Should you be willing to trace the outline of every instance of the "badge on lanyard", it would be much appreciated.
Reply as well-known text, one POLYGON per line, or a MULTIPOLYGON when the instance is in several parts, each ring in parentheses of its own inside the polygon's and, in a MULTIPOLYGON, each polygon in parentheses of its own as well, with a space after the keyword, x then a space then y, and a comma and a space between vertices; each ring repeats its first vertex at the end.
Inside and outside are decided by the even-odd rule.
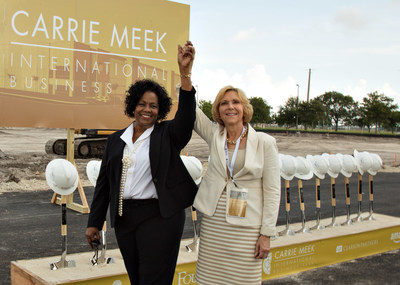
MULTIPOLYGON (((225 141, 225 149, 226 161, 232 183, 228 183, 227 187, 228 197, 228 215, 234 217, 238 217, 242 218, 245 217, 246 209, 247 205, 248 191, 246 188, 242 188, 238 187, 234 180, 233 175, 233 170, 238 150, 240 143, 241 135, 236 143, 234 152, 232 156, 232 160, 233 161, 229 162, 227 143, 225 141)), ((245 130, 243 126, 242 135, 245 130)))
POLYGON ((246 213, 247 202, 248 194, 248 190, 244 188, 239 188, 233 185, 230 185, 233 187, 229 187, 228 191, 229 195, 228 206, 228 214, 229 216, 242 218, 245 217, 246 213))

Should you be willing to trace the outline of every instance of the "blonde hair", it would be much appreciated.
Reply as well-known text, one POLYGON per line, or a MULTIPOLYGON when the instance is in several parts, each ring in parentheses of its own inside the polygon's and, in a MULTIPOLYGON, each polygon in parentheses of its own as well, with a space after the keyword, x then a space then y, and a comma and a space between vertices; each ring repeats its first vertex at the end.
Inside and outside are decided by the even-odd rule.
POLYGON ((224 87, 218 92, 218 93, 216 97, 212 106, 212 114, 213 118, 219 125, 224 126, 224 124, 221 118, 219 111, 219 107, 222 100, 225 94, 230 91, 233 91, 237 93, 239 97, 239 99, 243 106, 243 121, 244 123, 248 123, 251 121, 253 113, 253 108, 245 94, 241 89, 229 85, 224 87))

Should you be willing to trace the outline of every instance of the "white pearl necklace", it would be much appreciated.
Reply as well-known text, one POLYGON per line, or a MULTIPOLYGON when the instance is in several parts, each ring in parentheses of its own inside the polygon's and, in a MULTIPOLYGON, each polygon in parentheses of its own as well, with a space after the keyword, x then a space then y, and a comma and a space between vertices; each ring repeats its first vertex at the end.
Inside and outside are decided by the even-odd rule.
POLYGON ((124 150, 124 155, 122 159, 122 169, 120 186, 119 199, 118 215, 122 217, 123 209, 123 197, 126 179, 127 173, 128 168, 132 165, 134 161, 130 158, 136 151, 144 140, 140 140, 142 141, 137 141, 132 150, 128 153, 127 149, 129 148, 126 144, 124 150))

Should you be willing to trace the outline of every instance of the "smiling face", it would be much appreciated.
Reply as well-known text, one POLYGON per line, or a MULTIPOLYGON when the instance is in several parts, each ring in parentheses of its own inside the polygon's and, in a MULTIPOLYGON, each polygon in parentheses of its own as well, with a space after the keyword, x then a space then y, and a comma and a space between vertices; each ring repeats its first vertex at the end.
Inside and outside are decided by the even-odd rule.
POLYGON ((158 98, 155 93, 147 90, 137 104, 134 112, 134 116, 136 123, 138 127, 148 128, 154 125, 157 120, 158 116, 159 108, 158 98))
POLYGON ((230 90, 225 93, 219 105, 219 112, 221 119, 224 123, 225 126, 230 125, 243 124, 243 116, 244 114, 243 109, 243 105, 240 100, 238 93, 236 91, 230 90))

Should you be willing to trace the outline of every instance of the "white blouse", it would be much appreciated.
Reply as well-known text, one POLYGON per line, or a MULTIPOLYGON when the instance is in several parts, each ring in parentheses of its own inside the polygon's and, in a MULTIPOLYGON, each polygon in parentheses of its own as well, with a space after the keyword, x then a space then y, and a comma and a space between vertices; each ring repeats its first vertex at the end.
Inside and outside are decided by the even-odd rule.
POLYGON ((134 122, 124 131, 120 138, 126 143, 124 150, 124 156, 128 154, 131 160, 131 163, 127 171, 123 199, 143 199, 158 198, 155 186, 152 179, 149 154, 150 140, 150 136, 155 126, 147 129, 133 144, 132 137, 134 133, 134 122))

